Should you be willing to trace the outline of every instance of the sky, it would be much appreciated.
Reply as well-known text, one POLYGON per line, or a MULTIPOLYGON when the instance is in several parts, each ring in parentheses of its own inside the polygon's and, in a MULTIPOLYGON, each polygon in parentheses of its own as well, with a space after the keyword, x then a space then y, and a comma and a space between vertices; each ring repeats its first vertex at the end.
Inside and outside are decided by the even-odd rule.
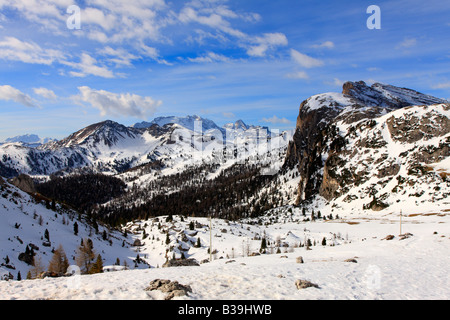
POLYGON ((326 92, 341 92, 344 82, 362 80, 369 84, 379 82, 409 88, 441 98, 450 99, 450 2, 439 0, 342 1, 290 0, 200 0, 184 1, 172 0, 0 0, 0 140, 26 133, 61 139, 90 124, 110 119, 128 125, 162 116, 198 115, 212 120, 221 125, 241 119, 248 124, 262 125, 281 130, 294 128, 301 102, 313 95, 326 92), (370 5, 377 5, 378 11, 368 10, 370 5))

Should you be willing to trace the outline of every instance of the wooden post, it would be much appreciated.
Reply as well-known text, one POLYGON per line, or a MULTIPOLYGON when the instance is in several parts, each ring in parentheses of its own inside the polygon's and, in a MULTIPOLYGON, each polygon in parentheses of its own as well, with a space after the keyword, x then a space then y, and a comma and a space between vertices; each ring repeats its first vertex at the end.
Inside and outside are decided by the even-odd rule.
POLYGON ((212 219, 210 215, 210 262, 212 262, 212 219))

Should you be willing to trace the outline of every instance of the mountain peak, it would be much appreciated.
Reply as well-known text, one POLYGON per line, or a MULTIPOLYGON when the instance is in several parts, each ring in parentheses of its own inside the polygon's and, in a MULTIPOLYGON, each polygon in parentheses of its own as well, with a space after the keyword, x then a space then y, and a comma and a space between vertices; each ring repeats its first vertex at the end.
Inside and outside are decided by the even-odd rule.
POLYGON ((362 104, 369 107, 385 107, 393 109, 396 109, 408 106, 417 105, 428 105, 446 103, 446 101, 429 95, 427 95, 411 89, 398 87, 392 85, 379 83, 375 83, 371 86, 368 86, 364 81, 352 82, 349 81, 344 84, 342 94, 345 96, 353 98, 362 104))
POLYGON ((235 130, 236 130, 240 129, 245 131, 249 129, 250 128, 249 126, 245 124, 243 120, 237 120, 236 122, 232 123, 225 124, 223 127, 226 129, 235 130))

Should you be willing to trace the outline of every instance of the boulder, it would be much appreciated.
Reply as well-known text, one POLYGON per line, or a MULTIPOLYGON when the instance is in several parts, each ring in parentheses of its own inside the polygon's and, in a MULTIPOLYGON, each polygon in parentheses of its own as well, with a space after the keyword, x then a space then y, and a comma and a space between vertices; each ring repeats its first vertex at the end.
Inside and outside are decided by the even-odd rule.
POLYGON ((163 264, 163 268, 171 267, 175 267, 194 266, 199 266, 199 263, 194 259, 184 259, 180 260, 172 259, 173 260, 169 260, 163 264))
POLYGON ((303 258, 301 257, 303 256, 300 256, 296 258, 296 263, 303 264, 304 262, 303 258))
POLYGON ((297 279, 299 280, 296 280, 295 284, 298 290, 303 289, 304 289, 312 287, 317 288, 319 288, 320 287, 316 284, 306 280, 297 279))
POLYGON ((166 300, 170 300, 174 298, 175 297, 183 296, 187 295, 188 292, 192 292, 192 288, 188 285, 183 285, 175 281, 157 279, 152 281, 151 281, 149 285, 145 290, 146 291, 150 291, 159 290, 164 293, 168 293, 168 294, 165 299, 166 300))

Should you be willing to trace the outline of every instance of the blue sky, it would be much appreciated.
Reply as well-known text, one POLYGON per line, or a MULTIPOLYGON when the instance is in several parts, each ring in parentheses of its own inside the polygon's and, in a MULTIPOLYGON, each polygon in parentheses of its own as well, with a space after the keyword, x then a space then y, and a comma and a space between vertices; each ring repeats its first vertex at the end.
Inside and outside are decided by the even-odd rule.
POLYGON ((130 1, 120 0, 0 0, 0 140, 20 134, 35 133, 43 137, 61 138, 92 123, 110 119, 127 125, 165 115, 199 115, 213 120, 220 125, 241 119, 250 124, 266 125, 272 128, 285 129, 294 128, 300 103, 311 95, 331 91, 340 92, 344 81, 382 82, 413 89, 442 98, 450 98, 450 2, 438 0, 420 1, 389 1, 241 0, 195 0, 191 1, 141 0, 130 1), (378 5, 381 11, 381 29, 369 30, 366 23, 371 15, 366 12, 369 5, 378 5), (67 20, 75 16, 66 10, 72 5, 79 7, 80 29, 68 29, 67 20))

